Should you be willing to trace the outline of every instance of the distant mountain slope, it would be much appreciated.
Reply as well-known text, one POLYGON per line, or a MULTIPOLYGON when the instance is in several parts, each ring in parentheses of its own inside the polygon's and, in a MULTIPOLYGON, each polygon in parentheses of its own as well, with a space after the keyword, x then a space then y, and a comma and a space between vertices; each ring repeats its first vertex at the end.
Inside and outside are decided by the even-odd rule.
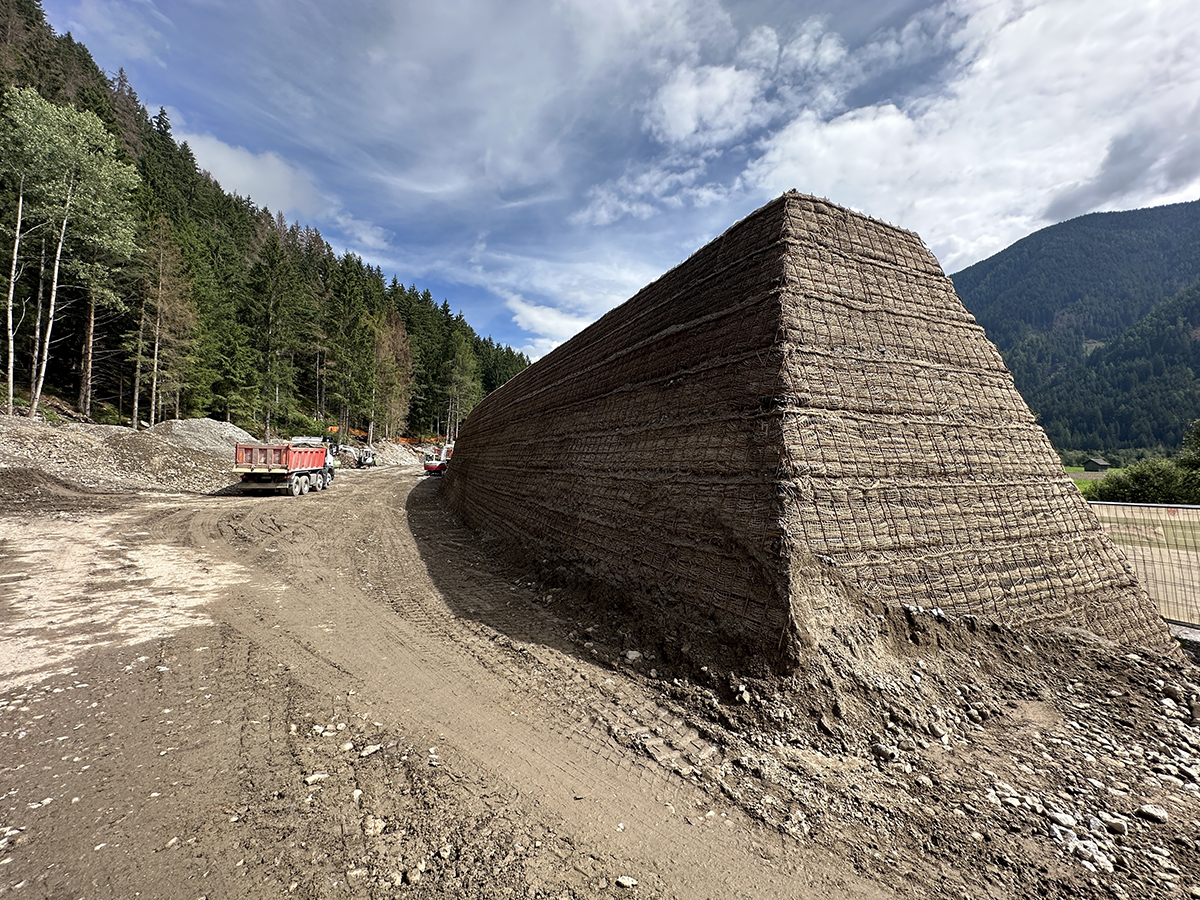
MULTIPOLYGON (((1134 446, 1177 446, 1188 420, 1190 404, 1176 402, 1188 389, 1195 395, 1192 338, 1177 346, 1174 324, 1156 317, 1127 341, 1121 336, 1171 298, 1200 281, 1200 201, 1123 212, 1091 214, 1038 231, 988 259, 951 276, 962 299, 1000 349, 1021 391, 1041 418, 1056 446, 1075 449, 1134 446)), ((1181 316, 1189 303, 1179 296, 1181 316)))
POLYGON ((1089 214, 1036 232, 995 255, 951 276, 959 294, 1002 351, 1037 333, 1055 330, 1073 333, 1086 340, 1107 340, 1139 320, 1157 304, 1200 279, 1200 200, 1187 203, 1122 212, 1089 214))
POLYGON ((1200 418, 1200 384, 1195 375, 1200 372, 1200 283, 1154 309, 1140 322, 1091 354, 1083 363, 1064 369, 1026 396, 1054 444, 1060 448, 1179 447, 1190 422, 1200 418))

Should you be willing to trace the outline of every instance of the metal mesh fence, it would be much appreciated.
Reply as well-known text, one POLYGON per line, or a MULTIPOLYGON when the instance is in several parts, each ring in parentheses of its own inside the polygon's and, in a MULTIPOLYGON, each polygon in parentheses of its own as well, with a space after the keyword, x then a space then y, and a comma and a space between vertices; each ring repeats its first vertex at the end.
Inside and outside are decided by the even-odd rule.
POLYGON ((1175 623, 1200 627, 1200 507, 1092 502, 1091 506, 1106 533, 1125 555, 1143 586, 1156 603, 1163 618, 1175 623))

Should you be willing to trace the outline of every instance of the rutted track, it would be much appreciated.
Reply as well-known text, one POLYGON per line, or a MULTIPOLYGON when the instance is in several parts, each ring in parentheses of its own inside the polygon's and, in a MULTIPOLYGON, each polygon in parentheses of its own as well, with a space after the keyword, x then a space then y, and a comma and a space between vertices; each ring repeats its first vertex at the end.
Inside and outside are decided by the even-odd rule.
POLYGON ((433 483, 379 473, 340 477, 333 490, 303 498, 258 498, 182 514, 182 521, 162 525, 164 540, 213 520, 235 556, 252 558, 258 569, 248 586, 238 589, 220 616, 277 656, 291 660, 300 646, 312 652, 312 676, 322 677, 317 659, 354 681, 359 694, 372 699, 377 716, 440 739, 468 762, 531 797, 570 834, 642 872, 654 872, 680 896, 794 896, 799 884, 757 854, 730 850, 779 843, 730 806, 715 809, 721 828, 696 828, 685 823, 684 812, 713 809, 717 801, 671 769, 618 744, 587 712, 622 693, 626 709, 656 708, 638 684, 559 651, 571 625, 555 621, 530 603, 530 598, 494 571, 438 506, 433 483), (418 541, 441 550, 437 585, 419 554, 418 541))
MULTIPOLYGON (((611 890, 615 875, 633 875, 643 896, 791 897, 817 891, 834 896, 887 896, 891 892, 848 875, 838 866, 790 847, 692 778, 688 758, 715 752, 680 715, 657 704, 640 680, 582 656, 567 635, 587 623, 564 621, 496 567, 439 508, 434 483, 387 471, 341 474, 330 490, 301 497, 186 496, 175 499, 113 497, 119 512, 98 519, 96 558, 106 544, 110 568, 132 553, 172 558, 172 568, 150 573, 138 586, 149 597, 204 583, 208 624, 132 635, 108 655, 95 651, 63 663, 71 681, 86 685, 136 679, 149 705, 128 728, 124 765, 104 769, 132 797, 149 793, 148 762, 168 753, 195 797, 174 792, 192 830, 215 844, 201 868, 226 868, 221 894, 256 896, 236 855, 256 846, 262 869, 254 883, 305 889, 309 896, 386 896, 403 880, 426 895, 503 896, 512 885, 528 884, 528 894, 594 896, 611 890), (212 705, 217 683, 235 694, 225 715, 180 726, 171 708, 205 698, 212 705), (197 727, 207 736, 184 746, 142 734, 156 725, 166 736, 197 727), (218 852, 219 836, 236 828, 252 820, 255 836, 218 852), (421 849, 439 827, 449 850, 421 849), (330 739, 313 726, 325 722, 347 729, 330 739), (493 859, 489 842, 513 839, 517 840, 493 859), (426 804, 422 819, 406 802, 420 794, 426 804), (219 807, 215 819, 205 819, 203 797, 219 807), (338 839, 320 838, 333 822, 338 839), (468 838, 483 821, 496 823, 468 838)), ((97 871, 78 847, 54 847, 48 828, 22 839, 38 852, 15 861, 2 877, 74 891, 97 871), (49 859, 58 883, 34 873, 49 859)), ((150 883, 161 897, 190 895, 152 845, 128 871, 108 868, 103 896, 119 896, 150 883)), ((2 537, 20 541, 20 515, 9 515, 2 537)), ((67 818, 73 809, 67 798, 52 814, 67 818)), ((127 814, 116 821, 137 839, 127 814)), ((178 878, 210 877, 184 868, 178 878)), ((48 741, 43 756, 67 746, 48 741)))

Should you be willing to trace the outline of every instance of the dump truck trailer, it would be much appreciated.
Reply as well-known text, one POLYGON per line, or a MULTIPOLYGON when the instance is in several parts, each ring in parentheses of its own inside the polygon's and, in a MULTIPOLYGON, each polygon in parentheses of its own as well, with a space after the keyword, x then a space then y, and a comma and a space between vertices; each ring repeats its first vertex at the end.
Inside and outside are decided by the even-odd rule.
POLYGON ((270 491, 299 496, 311 490, 324 490, 333 480, 332 468, 328 466, 325 446, 293 442, 279 444, 241 443, 236 444, 234 472, 240 475, 242 491, 270 491))

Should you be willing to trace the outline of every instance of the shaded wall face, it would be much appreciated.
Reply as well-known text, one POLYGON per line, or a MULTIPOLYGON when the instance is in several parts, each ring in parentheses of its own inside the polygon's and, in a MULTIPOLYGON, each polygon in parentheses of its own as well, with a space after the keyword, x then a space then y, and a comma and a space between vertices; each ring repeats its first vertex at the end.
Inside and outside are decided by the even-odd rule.
POLYGON ((789 287, 783 299, 786 396, 780 422, 786 458, 782 488, 785 530, 791 554, 820 560, 868 597, 978 614, 1009 623, 1083 626, 1115 638, 1161 644, 1162 632, 1129 571, 1102 533, 1014 386, 1000 356, 962 306, 936 262, 914 235, 889 230, 836 210, 797 203, 791 222, 793 241, 788 257, 789 287))
POLYGON ((783 279, 780 210, 774 217, 743 223, 492 395, 472 413, 463 429, 443 488, 448 504, 470 524, 491 533, 535 559, 545 558, 629 593, 682 604, 690 611, 718 619, 726 629, 773 648, 788 628, 787 572, 781 553, 776 475, 780 462, 774 408, 780 392, 779 299, 783 279))

